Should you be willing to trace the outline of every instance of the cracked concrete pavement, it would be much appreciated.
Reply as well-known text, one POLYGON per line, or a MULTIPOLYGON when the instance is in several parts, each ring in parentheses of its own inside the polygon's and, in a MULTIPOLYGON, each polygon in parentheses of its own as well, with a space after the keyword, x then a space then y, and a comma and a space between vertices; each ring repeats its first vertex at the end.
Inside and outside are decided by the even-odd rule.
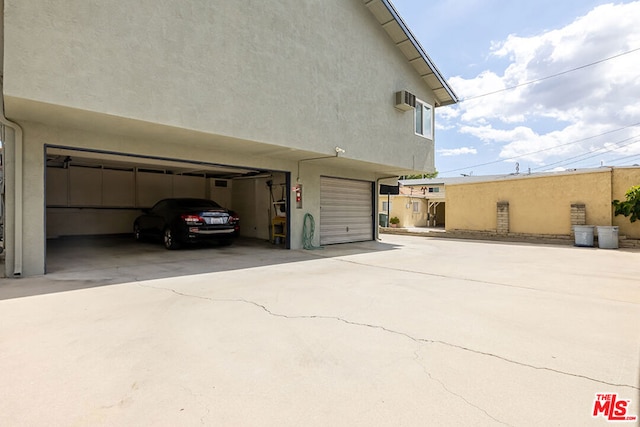
POLYGON ((628 415, 640 414, 640 251, 464 241, 385 234, 382 241, 332 246, 317 251, 281 251, 258 247, 208 248, 171 252, 143 246, 137 262, 121 256, 94 265, 81 261, 76 268, 60 263, 59 270, 40 278, 1 281, 0 288, 0 425, 25 426, 219 425, 224 426, 472 426, 607 425, 604 417, 591 417, 596 393, 617 393, 620 399, 629 399, 628 415))

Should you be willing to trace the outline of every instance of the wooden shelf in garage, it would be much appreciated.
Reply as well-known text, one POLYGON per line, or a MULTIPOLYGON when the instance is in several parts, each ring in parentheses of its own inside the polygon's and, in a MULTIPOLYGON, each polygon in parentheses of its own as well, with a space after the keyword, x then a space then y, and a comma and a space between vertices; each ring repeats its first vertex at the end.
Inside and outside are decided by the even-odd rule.
POLYGON ((286 235, 287 219, 286 217, 277 216, 273 217, 271 225, 271 242, 276 244, 276 238, 282 238, 282 241, 279 243, 284 243, 286 239, 286 235), (277 232, 276 230, 281 228, 281 231, 277 232))

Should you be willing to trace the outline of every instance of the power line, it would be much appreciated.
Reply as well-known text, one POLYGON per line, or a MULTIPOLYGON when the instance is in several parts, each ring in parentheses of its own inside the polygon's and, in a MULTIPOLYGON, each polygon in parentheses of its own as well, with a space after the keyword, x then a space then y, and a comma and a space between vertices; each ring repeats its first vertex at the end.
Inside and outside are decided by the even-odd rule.
POLYGON ((609 152, 638 142, 638 135, 636 135, 620 141, 612 143, 616 146, 612 148, 602 147, 595 150, 580 154, 557 161, 544 165, 533 168, 531 169, 535 170, 540 169, 547 168, 554 165, 566 163, 567 164, 576 163, 569 161, 577 159, 577 161, 581 161, 586 159, 579 159, 582 157, 589 158, 594 157, 591 155, 597 155, 603 153, 609 152), (625 142, 629 141, 631 140, 633 141, 623 144, 625 142))
POLYGON ((514 160, 531 155, 559 148, 565 146, 575 144, 616 132, 637 126, 640 126, 640 122, 632 124, 626 126, 615 129, 596 135, 565 143, 546 148, 512 157, 508 158, 501 159, 480 164, 473 165, 446 171, 441 172, 442 174, 447 173, 470 169, 489 165, 514 160))
POLYGON ((640 142, 639 136, 635 136, 621 141, 616 142, 615 144, 621 144, 614 147, 609 149, 601 148, 591 152, 585 153, 558 161, 542 166, 534 168, 531 170, 543 169, 543 171, 548 171, 550 166, 559 165, 568 165, 583 161, 591 158, 596 157, 609 152, 615 151, 621 148, 640 142), (620 143, 631 140, 633 141, 624 144, 620 143))
POLYGON ((614 159, 609 160, 608 163, 611 164, 619 162, 625 160, 631 159, 636 157, 640 157, 640 153, 631 155, 621 157, 614 159))
MULTIPOLYGON (((640 47, 610 57, 558 73, 516 85, 491 92, 463 99, 458 102, 462 102, 491 95, 520 87, 556 77, 592 66, 635 52, 640 50, 640 47)), ((566 143, 512 157, 483 163, 466 167, 454 169, 442 172, 443 173, 449 173, 474 168, 481 167, 512 160, 531 155, 565 146, 574 144, 615 132, 640 125, 640 123, 635 123, 624 127, 616 129, 597 135, 566 143)))
POLYGON ((544 77, 536 79, 498 90, 479 95, 474 96, 461 99, 459 103, 503 92, 521 87, 549 79, 553 78, 599 64, 622 56, 635 52, 640 50, 640 48, 636 48, 631 50, 600 60, 584 65, 577 67, 558 73, 544 77))

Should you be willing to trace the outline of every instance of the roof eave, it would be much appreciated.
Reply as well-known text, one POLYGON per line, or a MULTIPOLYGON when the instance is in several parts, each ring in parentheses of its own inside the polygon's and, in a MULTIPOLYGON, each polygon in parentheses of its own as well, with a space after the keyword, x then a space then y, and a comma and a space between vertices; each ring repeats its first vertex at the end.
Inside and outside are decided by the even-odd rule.
POLYGON ((427 85, 433 90, 436 100, 436 107, 455 104, 459 101, 456 95, 443 76, 399 14, 390 0, 363 0, 365 4, 408 60, 409 62, 418 72, 427 85), (384 6, 384 10, 380 10, 380 5, 384 6), (383 13, 385 9, 387 14, 383 13))

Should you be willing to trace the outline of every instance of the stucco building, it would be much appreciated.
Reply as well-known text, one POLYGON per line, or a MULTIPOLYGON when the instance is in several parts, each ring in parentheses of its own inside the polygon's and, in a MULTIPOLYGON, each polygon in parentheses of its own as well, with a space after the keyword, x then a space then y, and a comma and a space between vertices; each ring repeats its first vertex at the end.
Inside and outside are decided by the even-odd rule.
POLYGON ((448 186, 460 183, 489 181, 503 177, 497 174, 490 176, 473 176, 413 179, 399 180, 399 195, 394 195, 392 200, 382 197, 379 202, 380 212, 399 219, 399 225, 403 227, 445 227, 446 209, 446 190, 448 186))
POLYGON ((239 213, 245 237, 269 238, 273 199, 284 200, 287 207, 286 248, 301 248, 304 215, 310 213, 319 224, 315 245, 374 239, 377 228, 377 185, 385 179, 434 168, 433 109, 456 102, 456 96, 388 0, 265 1, 261 2, 210 1, 87 1, 62 3, 51 0, 4 0, 2 6, 2 112, 5 177, 5 273, 9 277, 43 274, 46 269, 47 237, 130 233, 133 218, 160 198, 178 196, 211 197, 239 213))
POLYGON ((424 205, 433 198, 430 188, 438 188, 438 195, 444 195, 442 206, 444 218, 439 217, 447 232, 476 236, 496 234, 536 238, 545 237, 571 237, 574 225, 617 226, 622 239, 640 240, 640 222, 632 223, 625 216, 614 216, 612 200, 624 200, 626 191, 633 186, 640 185, 640 166, 625 167, 604 167, 593 169, 581 169, 550 173, 477 176, 402 181, 401 194, 393 197, 391 215, 398 216, 405 227, 427 226, 412 211, 413 203, 420 202, 424 205))

